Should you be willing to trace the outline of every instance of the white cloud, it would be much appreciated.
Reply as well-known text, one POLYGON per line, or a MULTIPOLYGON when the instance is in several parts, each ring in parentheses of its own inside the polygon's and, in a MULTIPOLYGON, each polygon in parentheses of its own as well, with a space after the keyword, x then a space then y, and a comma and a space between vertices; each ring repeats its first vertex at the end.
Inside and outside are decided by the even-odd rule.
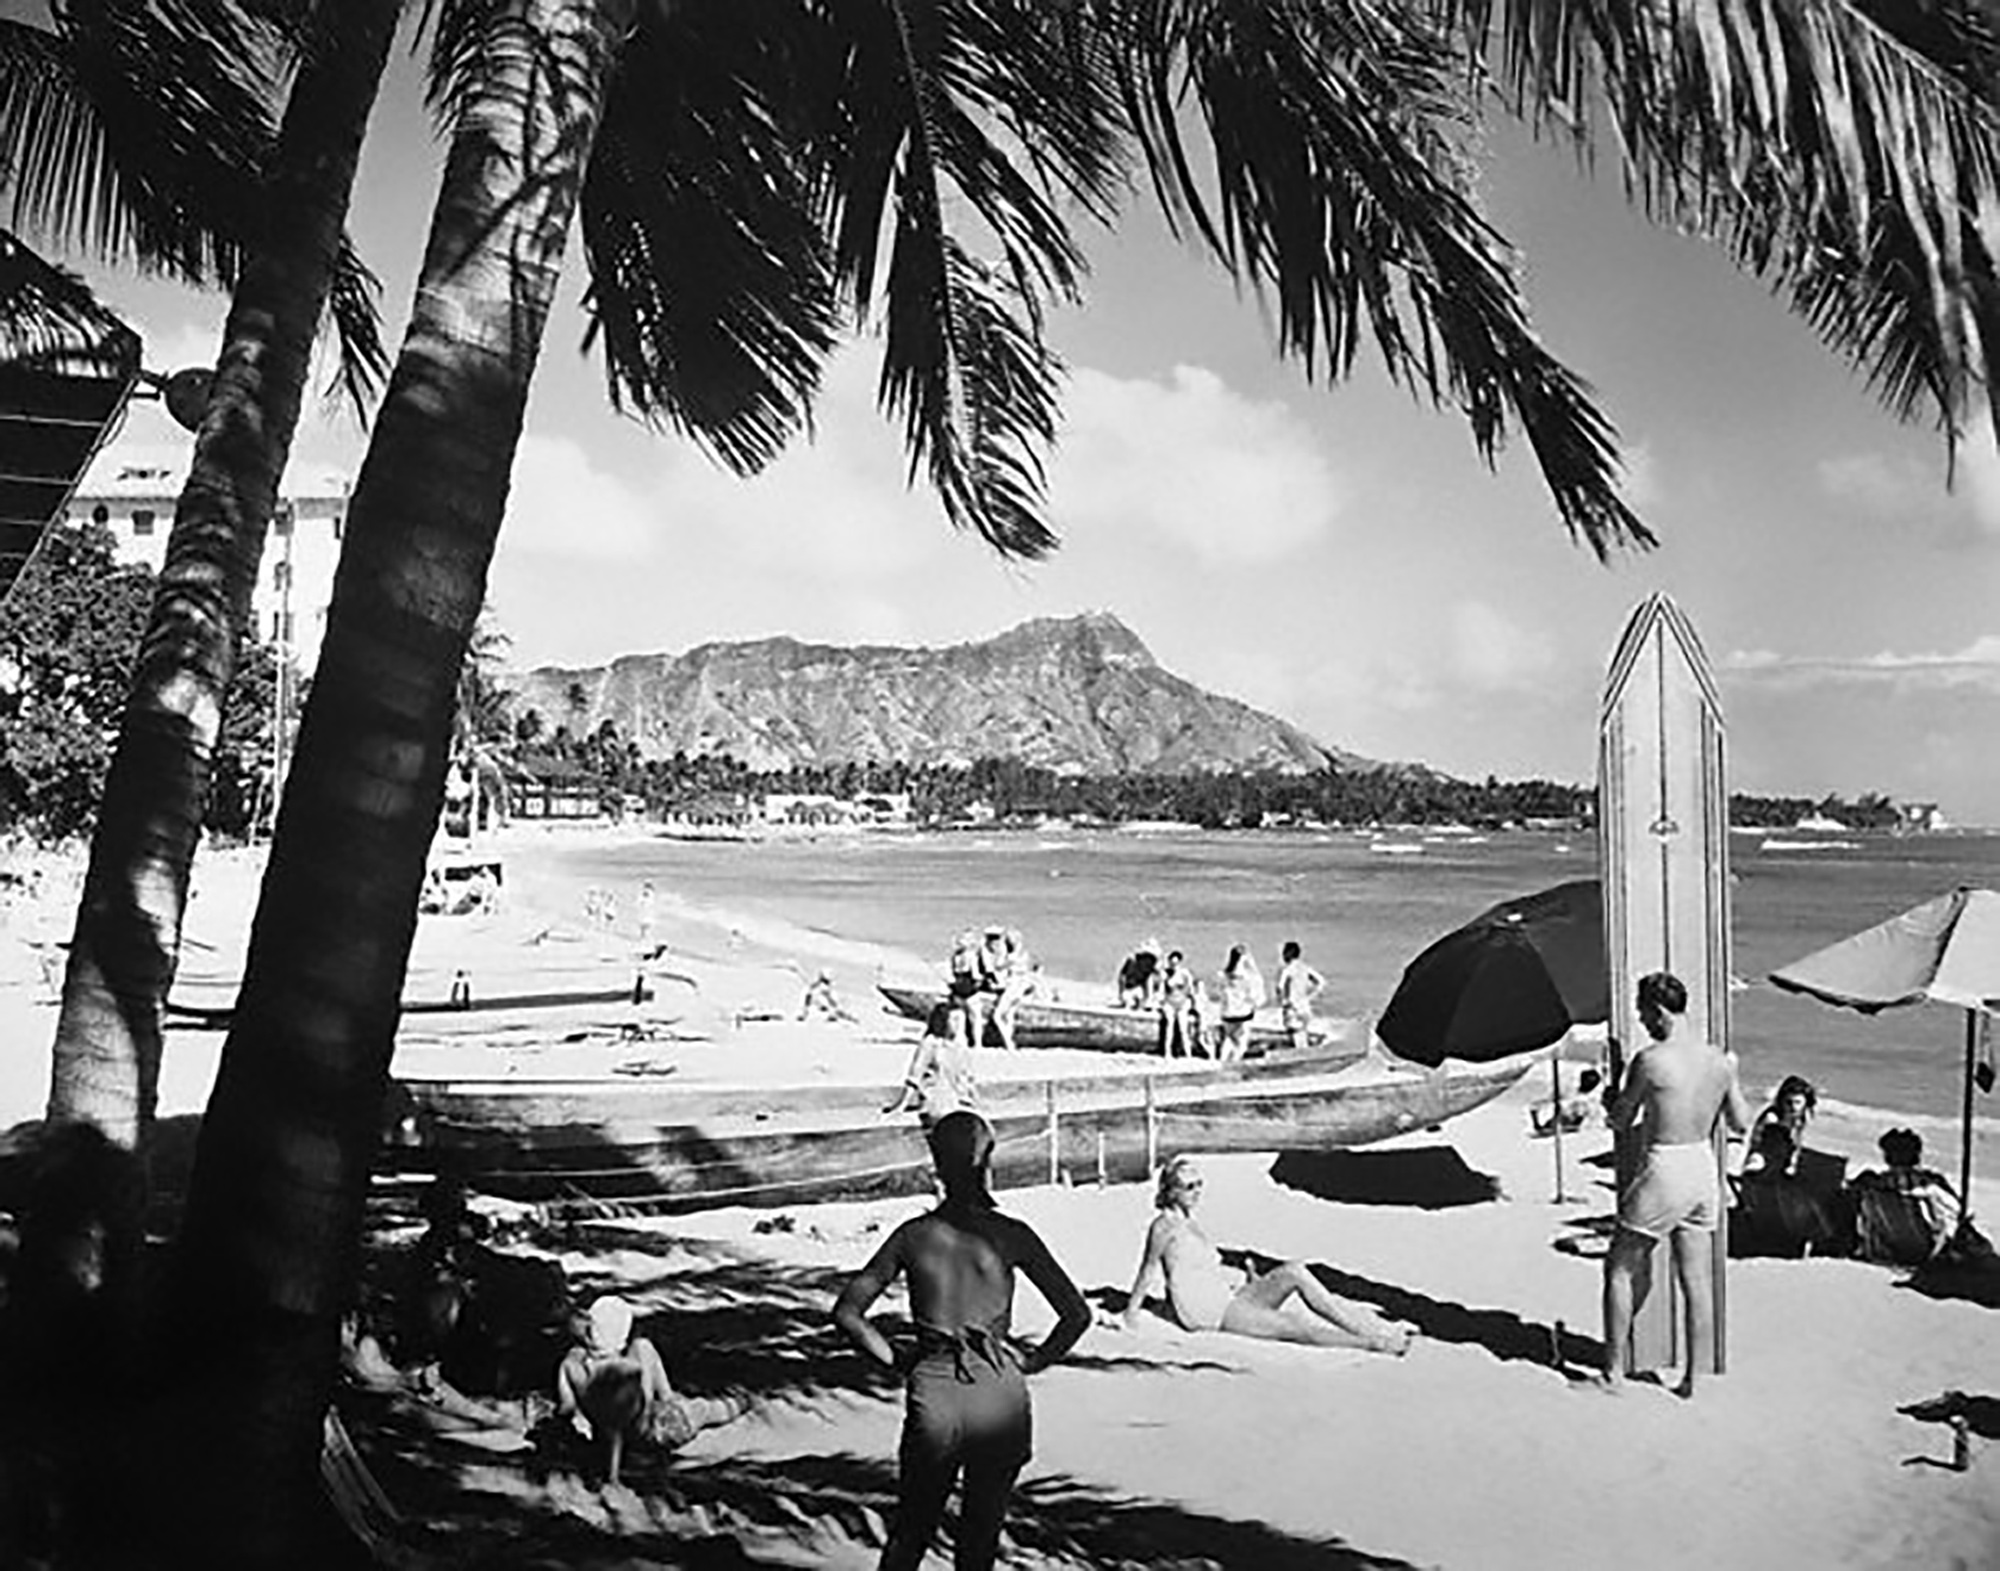
POLYGON ((1866 450, 1823 459, 1815 467, 1820 488, 1830 499, 1869 518, 1908 527, 1919 525, 1952 545, 2000 534, 2000 453, 1990 418, 1981 410, 1968 427, 1947 469, 1940 451, 1922 457, 1866 450))
POLYGON ((1821 460, 1815 467, 1820 487, 1828 497, 1875 517, 1894 518, 1934 507, 1941 488, 1936 474, 1913 460, 1872 451, 1844 454, 1821 460))
POLYGON ((1961 445, 1956 457, 1956 483, 1969 503, 1974 520, 1982 534, 2000 536, 2000 455, 1990 415, 1983 408, 1961 445))
POLYGON ((1650 510, 1659 507, 1667 499, 1657 459, 1650 445, 1643 443, 1630 443, 1623 447, 1620 456, 1622 470, 1621 489, 1627 503, 1643 517, 1650 510))
POLYGON ((1318 450, 1308 427, 1282 403, 1250 400, 1204 368, 1177 365, 1168 383, 1120 378, 1085 368, 1075 370, 1066 393, 1064 423, 1049 478, 1055 518, 1068 535, 1090 530, 1157 532, 1212 566, 1255 567, 1288 558, 1325 533, 1346 501, 1341 481, 1318 450))
POLYGON ((1545 634, 1520 624, 1495 608, 1478 600, 1465 600, 1452 607, 1447 626, 1447 646, 1452 675, 1477 691, 1496 692, 1534 687, 1554 667, 1557 657, 1554 642, 1545 634))
POLYGON ((651 511, 645 500, 624 482, 597 469, 579 444, 571 439, 525 434, 516 452, 502 540, 503 548, 513 552, 554 554, 596 561, 634 561, 648 556, 656 549, 651 511))
POLYGON ((1720 663, 1725 674, 1742 683, 1796 689, 1827 685, 1893 685, 1902 689, 1981 688, 2000 692, 2000 635, 1986 633, 1956 652, 1880 652, 1865 656, 1848 657, 1812 655, 1788 656, 1765 650, 1730 652, 1720 663))

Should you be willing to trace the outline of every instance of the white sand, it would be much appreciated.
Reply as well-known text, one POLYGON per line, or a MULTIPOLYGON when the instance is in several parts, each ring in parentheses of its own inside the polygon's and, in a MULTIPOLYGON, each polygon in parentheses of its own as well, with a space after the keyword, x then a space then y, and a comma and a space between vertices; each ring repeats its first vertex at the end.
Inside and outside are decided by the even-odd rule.
MULTIPOLYGON (((1744 1568, 2000 1566, 2000 1449, 1978 1439, 1968 1473, 1924 1464, 1949 1455, 1949 1432, 1896 1411, 1948 1388, 2000 1396, 2000 1312, 1905 1291, 1896 1272, 1850 1261, 1742 1261, 1728 1270, 1730 1370, 1687 1405, 1650 1386, 1605 1397, 1550 1364, 1556 1322, 1580 1359, 1597 1340, 1600 1240, 1583 1222, 1610 1214, 1601 1128, 1566 1143, 1566 1204, 1554 1204, 1550 1144, 1528 1140, 1525 1102, 1539 1084, 1405 1144, 1449 1144, 1472 1170, 1498 1178, 1507 1198, 1438 1209, 1322 1199, 1275 1183, 1265 1157, 1212 1158, 1202 1221, 1221 1244, 1333 1266, 1425 1334, 1406 1360, 1255 1344, 1220 1334, 1093 1329, 1068 1364, 1036 1380, 1036 1453, 1024 1489, 1080 1488, 1122 1503, 1162 1502, 1220 1524, 1275 1533, 1292 1563, 1467 1568, 1744 1568)), ((716 1019, 751 1002, 787 1007, 804 966, 833 962, 851 1002, 864 1003, 873 958, 863 953, 779 954, 715 915, 675 908, 662 890, 660 935, 701 971, 700 993, 716 1019)), ((784 1403, 696 1442, 691 1457, 892 1459, 900 1413, 892 1399, 860 1396, 784 1403)), ((1087 1291, 1126 1288, 1151 1208, 1147 1187, 1015 1191, 1004 1202, 1034 1223, 1087 1291)), ((725 1239, 732 1250, 802 1265, 851 1269, 915 1202, 796 1208, 791 1231, 757 1230, 769 1213, 725 1210, 656 1224, 676 1236, 725 1239)), ((38 1113, 55 1010, 0 965, 0 1126, 38 1113)), ((220 1035, 176 1033, 167 1064, 167 1111, 200 1106, 220 1035)), ((570 913, 577 905, 524 839, 509 861, 509 904, 570 913)), ((246 870, 217 861, 201 869, 203 916, 245 908, 246 870)), ((814 1564, 871 1566, 874 1551, 833 1538, 814 1549, 814 1564)), ((1874 1131, 1831 1127, 1825 1141, 1864 1161, 1874 1131)), ((2000 1218, 2000 1185, 1982 1179, 1975 1195, 1984 1218, 2000 1218)), ((1038 1332, 1047 1312, 1024 1288, 1021 1329, 1038 1332)), ((1213 1549, 1183 1564, 1259 1564, 1257 1552, 1218 1560, 1213 1549)), ((1012 1565, 1070 1564, 1020 1552, 1012 1565)), ((613 934, 605 965, 626 963, 613 934)), ((871 1003, 862 1036, 883 1026, 871 1003)))

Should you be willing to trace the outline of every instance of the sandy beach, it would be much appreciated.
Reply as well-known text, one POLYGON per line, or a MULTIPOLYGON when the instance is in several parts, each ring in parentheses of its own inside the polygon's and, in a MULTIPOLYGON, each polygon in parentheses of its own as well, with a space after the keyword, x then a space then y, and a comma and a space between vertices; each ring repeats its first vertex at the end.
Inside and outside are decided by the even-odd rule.
MULTIPOLYGON (((1597 1359, 1599 1264, 1613 1206, 1602 1126, 1565 1141, 1560 1204, 1551 1143, 1529 1138, 1529 1084, 1434 1133, 1323 1157, 1211 1157, 1202 1223, 1225 1249, 1309 1263, 1334 1289, 1415 1324, 1421 1336, 1406 1359, 1269 1345, 1152 1322, 1139 1331, 1094 1327, 1065 1365, 1036 1379, 1036 1450, 1010 1518, 1005 1563, 1013 1566, 1284 1567, 1976 1567, 2000 1565, 2000 1309, 1911 1291, 1898 1271, 1846 1260, 1738 1260, 1728 1271, 1728 1369, 1688 1405, 1647 1383, 1607 1397, 1583 1379, 1597 1359), (1988 1399, 1975 1407, 1970 1470, 1952 1471, 1949 1427, 1898 1412, 1951 1389, 1988 1399)), ((355 1418, 356 1437, 415 1544, 452 1542, 475 1563, 592 1565, 761 1564, 871 1567, 893 1492, 899 1394, 836 1343, 825 1314, 839 1282, 918 1201, 711 1212, 541 1236, 580 1295, 618 1287, 688 1390, 739 1388, 754 1398, 751 1416, 637 1466, 615 1491, 536 1455, 500 1456, 355 1418)), ((868 1001, 884 956, 830 934, 809 953, 660 890, 655 936, 695 979, 677 1008, 752 1042, 744 1013, 795 1005, 802 973, 824 963, 864 1016, 854 1035, 893 1034, 868 1001)), ((636 939, 629 908, 609 934, 584 930, 581 889, 543 835, 516 833, 508 842, 507 908, 482 940, 470 927, 425 929, 414 967, 493 969, 529 925, 564 925, 563 953, 617 968, 636 939)), ((1150 1185, 1010 1190, 1002 1203, 1034 1224, 1095 1303, 1121 1308, 1151 1209, 1150 1185)), ((0 1127, 38 1113, 55 1010, 15 952, 0 967, 0 1127)), ((201 866, 190 932, 221 932, 250 907, 255 864, 225 852, 201 866)), ((221 1034, 175 1032, 163 1087, 165 1111, 198 1110, 221 1034)), ((1811 1142, 1872 1166, 1874 1130, 1822 1118, 1811 1142)), ((1024 1286, 1016 1330, 1036 1336, 1048 1313, 1024 1286)), ((1992 1231, 2000 1185, 1979 1180, 1975 1206, 1992 1231)))

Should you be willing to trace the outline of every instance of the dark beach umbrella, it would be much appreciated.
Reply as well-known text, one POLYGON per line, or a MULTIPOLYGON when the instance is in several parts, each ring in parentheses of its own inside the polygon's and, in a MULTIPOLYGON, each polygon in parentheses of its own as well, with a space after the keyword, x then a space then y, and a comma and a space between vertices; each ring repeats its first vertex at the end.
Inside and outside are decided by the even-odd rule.
POLYGON ((1600 883, 1595 879, 1574 881, 1498 904, 1430 945, 1408 965, 1375 1030, 1385 1045, 1401 1057, 1434 1067, 1450 1057, 1479 1063, 1554 1044, 1575 1025, 1608 1021, 1609 993, 1600 883))
POLYGON ((1929 1000, 1958 1006, 1966 1010, 1960 1195, 1965 1217, 1970 1219, 1973 1087, 1976 1073, 1979 1015, 2000 1008, 2000 892, 1963 886, 1775 970, 1769 978, 1777 987, 1865 1013, 1929 1000))

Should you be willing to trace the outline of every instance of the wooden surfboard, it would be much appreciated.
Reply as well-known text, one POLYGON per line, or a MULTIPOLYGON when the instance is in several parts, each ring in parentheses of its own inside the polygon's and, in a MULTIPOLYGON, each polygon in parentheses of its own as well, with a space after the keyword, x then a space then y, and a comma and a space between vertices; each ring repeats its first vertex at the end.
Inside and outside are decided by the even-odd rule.
MULTIPOLYGON (((1638 978, 1662 968, 1678 975, 1689 989, 1688 1025, 1726 1049, 1730 1042, 1728 814, 1722 711, 1708 660, 1686 615, 1665 593, 1655 593, 1634 609, 1609 666, 1599 724, 1599 830, 1611 999, 1609 1041, 1614 1082, 1646 1036, 1635 1009, 1638 978)), ((1679 1362, 1682 1319, 1668 1261, 1655 1259, 1652 1292, 1634 1327, 1627 1367, 1636 1373, 1679 1362)), ((1725 1364, 1724 1274, 1727 1224, 1715 1234, 1716 1372, 1725 1364)), ((1616 1157, 1620 1190, 1630 1180, 1638 1152, 1622 1140, 1616 1157)))

